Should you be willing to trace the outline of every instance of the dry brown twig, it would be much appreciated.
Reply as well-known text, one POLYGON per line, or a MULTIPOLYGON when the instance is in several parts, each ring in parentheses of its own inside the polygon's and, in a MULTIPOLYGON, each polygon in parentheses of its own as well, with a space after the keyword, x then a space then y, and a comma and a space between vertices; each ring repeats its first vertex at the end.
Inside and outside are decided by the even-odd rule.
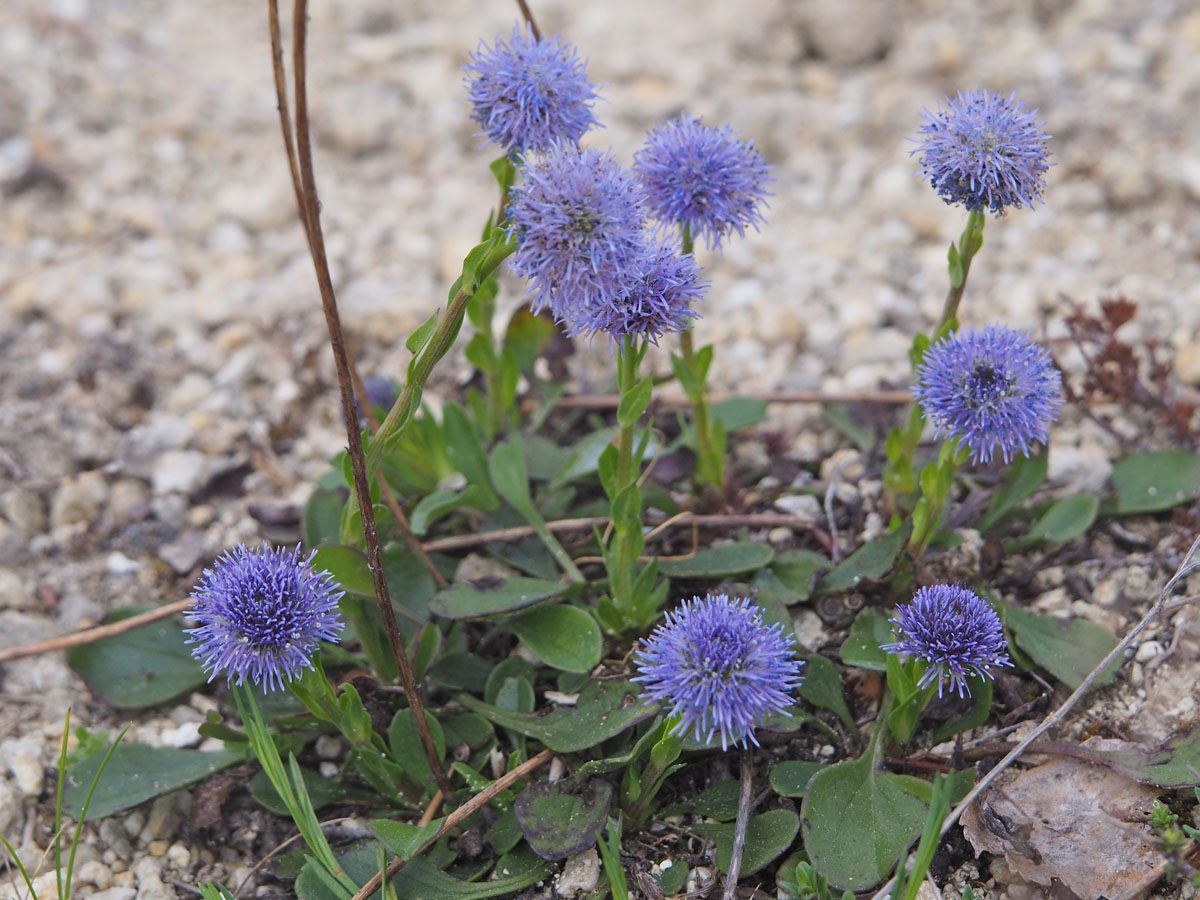
MULTIPOLYGON (((1046 718, 975 785, 947 817, 941 829, 942 838, 952 829, 969 806, 1042 735, 1059 724, 1089 690, 1112 662, 1122 656, 1141 632, 1164 610, 1181 608, 1182 602, 1169 604, 1167 598, 1179 582, 1200 567, 1197 553, 1200 549, 1200 535, 1194 541, 1175 572, 1162 588, 1158 598, 1145 615, 1093 669, 1084 680, 1058 708, 1046 718)), ((895 880, 893 876, 873 895, 872 900, 886 900, 895 880)), ((1194 598, 1184 598, 1188 603, 1194 598)))
POLYGON ((415 724, 428 761, 440 788, 447 794, 452 790, 426 719, 419 688, 399 633, 384 571, 381 548, 375 520, 345 341, 325 248, 313 164, 306 80, 307 0, 295 0, 293 7, 292 64, 295 121, 294 128, 288 112, 288 101, 277 0, 268 0, 269 24, 279 116, 299 213, 313 262, 335 363, 349 454, 367 558, 377 600, 400 679, 414 713, 415 724))
POLYGON ((739 798, 730 861, 724 888, 723 900, 734 900, 738 882, 747 835, 749 814, 751 804, 753 771, 749 751, 745 750, 742 754, 740 772, 740 783, 739 798))

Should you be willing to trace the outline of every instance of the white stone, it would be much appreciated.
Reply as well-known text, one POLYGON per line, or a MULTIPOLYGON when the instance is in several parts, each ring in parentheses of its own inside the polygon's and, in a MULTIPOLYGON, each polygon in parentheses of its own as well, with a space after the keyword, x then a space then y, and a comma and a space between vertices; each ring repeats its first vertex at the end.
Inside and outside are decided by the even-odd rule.
POLYGON ((600 860, 595 848, 590 848, 582 853, 567 859, 556 880, 556 896, 563 898, 570 898, 593 891, 599 882, 600 860))
POLYGON ((193 493, 202 485, 210 470, 210 461, 206 455, 197 451, 187 450, 171 450, 162 454, 154 463, 151 475, 151 489, 156 496, 176 492, 188 494, 193 493))
POLYGON ((1135 661, 1139 663, 1144 663, 1149 661, 1160 655, 1164 652, 1164 648, 1160 642, 1153 640, 1146 640, 1138 648, 1135 654, 1135 661))
POLYGON ((44 770, 42 759, 42 743, 34 738, 16 738, 0 742, 0 757, 13 777, 14 786, 23 797, 36 797, 40 795, 43 786, 44 770))
POLYGON ((788 494, 777 499, 774 504, 775 508, 789 515, 814 521, 818 521, 823 515, 821 503, 815 496, 808 494, 788 494))
POLYGON ((108 867, 98 860, 90 860, 79 866, 75 877, 79 882, 92 885, 99 890, 105 890, 111 887, 113 883, 112 873, 108 867))
POLYGON ((203 739, 199 732, 199 723, 183 723, 177 727, 163 732, 161 736, 161 746, 176 748, 187 748, 196 747, 203 739))
POLYGON ((796 638, 800 645, 809 651, 814 650, 827 640, 827 633, 825 625, 816 613, 808 609, 802 609, 793 619, 793 626, 796 638))

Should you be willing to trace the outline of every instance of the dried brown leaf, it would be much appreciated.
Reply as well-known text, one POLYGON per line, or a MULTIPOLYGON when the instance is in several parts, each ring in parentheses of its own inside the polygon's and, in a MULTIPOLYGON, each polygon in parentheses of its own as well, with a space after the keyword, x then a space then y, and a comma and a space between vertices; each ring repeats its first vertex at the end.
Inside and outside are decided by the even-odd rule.
MULTIPOLYGON (((1047 887, 1057 880, 1083 900, 1137 898, 1160 877, 1162 859, 1149 841, 1145 817, 1157 792, 1106 768, 1071 758, 1059 758, 1021 773, 1004 785, 985 792, 963 815, 964 832, 976 851, 1003 855, 1010 869, 1023 880, 1047 887)), ((1107 749, 1104 741, 1088 742, 1098 749, 1107 749)))

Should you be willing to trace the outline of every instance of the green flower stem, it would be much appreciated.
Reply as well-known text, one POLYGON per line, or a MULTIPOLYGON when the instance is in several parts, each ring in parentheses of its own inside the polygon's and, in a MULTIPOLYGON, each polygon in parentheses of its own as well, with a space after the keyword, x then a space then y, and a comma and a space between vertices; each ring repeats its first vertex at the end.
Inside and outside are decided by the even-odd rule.
MULTIPOLYGON (((614 603, 629 622, 634 616, 633 590, 636 565, 643 541, 640 526, 640 494, 636 499, 636 510, 619 517, 614 514, 613 550, 612 555, 613 565, 609 573, 611 594, 614 603)), ((619 436, 616 487, 613 498, 615 511, 617 499, 627 492, 638 494, 633 459, 635 422, 622 422, 619 436)), ((628 396, 638 381, 640 354, 634 336, 626 336, 618 353, 618 389, 622 398, 628 396)))
POLYGON ((949 257, 950 287, 944 302, 942 314, 937 327, 933 333, 934 341, 951 321, 957 319, 958 310, 965 288, 972 260, 982 245, 985 220, 982 210, 969 212, 967 223, 960 237, 957 248, 952 244, 949 257))
MULTIPOLYGON (((516 248, 513 241, 505 239, 496 244, 484 257, 470 277, 459 284, 445 313, 439 319, 433 334, 412 365, 412 375, 405 384, 401 394, 366 449, 365 460, 366 475, 369 480, 378 469, 387 446, 400 437, 411 422, 419 405, 421 393, 436 364, 443 358, 452 346, 460 330, 468 304, 480 286, 516 248)), ((350 521, 357 510, 357 497, 352 493, 348 503, 348 514, 343 521, 350 521)))
POLYGON ((920 474, 918 485, 920 492, 913 510, 913 529, 909 539, 908 548, 914 559, 920 559, 938 527, 942 513, 948 501, 954 478, 959 468, 969 457, 969 448, 959 446, 958 439, 952 437, 943 443, 937 459, 927 464, 920 474))
MULTIPOLYGON (((698 363, 693 338, 693 328, 689 327, 680 334, 680 346, 683 364, 692 374, 692 384, 683 384, 692 408, 697 460, 696 480, 699 484, 710 486, 720 493, 724 485, 724 461, 713 436, 707 384, 707 366, 702 372, 698 363)), ((694 252, 694 240, 687 226, 681 228, 681 252, 686 255, 694 252)))

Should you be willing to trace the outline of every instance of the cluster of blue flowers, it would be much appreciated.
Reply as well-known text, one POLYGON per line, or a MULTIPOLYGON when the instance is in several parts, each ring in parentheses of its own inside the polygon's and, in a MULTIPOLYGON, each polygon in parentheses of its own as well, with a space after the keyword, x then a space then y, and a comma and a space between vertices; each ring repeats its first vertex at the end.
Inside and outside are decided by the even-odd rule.
POLYGON ((923 688, 937 680, 939 698, 946 684, 960 697, 969 693, 967 679, 971 677, 990 677, 992 667, 1013 665, 1007 654, 1007 643, 999 617, 988 603, 961 585, 937 584, 920 588, 910 603, 899 607, 892 623, 898 630, 900 639, 881 648, 890 652, 912 655, 924 661, 927 667, 918 684, 923 688))
POLYGON ((1049 353, 1022 332, 998 324, 953 333, 928 348, 918 369, 914 394, 939 434, 946 433, 970 448, 973 462, 990 463, 997 448, 1005 464, 1010 463, 1018 451, 1028 456, 1033 442, 1046 442, 1049 424, 1055 419, 1062 404, 1061 375, 1053 365, 1049 353))
POLYGON ((224 673, 232 683, 240 685, 248 679, 269 689, 282 689, 306 668, 312 669, 312 658, 321 641, 334 641, 343 629, 338 603, 344 593, 327 572, 315 572, 311 566, 315 552, 302 559, 298 550, 268 549, 250 550, 241 544, 220 557, 213 567, 205 570, 192 594, 194 605, 185 612, 200 624, 186 631, 195 656, 213 678, 224 673))
POLYGON ((684 601, 642 646, 637 664, 640 674, 632 680, 643 683, 647 699, 666 703, 669 715, 677 720, 671 732, 680 735, 691 732, 696 740, 710 742, 718 733, 723 750, 730 744, 758 743, 753 731, 767 716, 787 713, 793 701, 789 695, 801 682, 800 667, 804 664, 794 656, 794 636, 784 634, 781 624, 764 625, 761 609, 746 599, 731 599, 725 594, 684 601))
POLYGON ((768 167, 751 144, 740 141, 729 128, 715 129, 684 115, 653 130, 632 171, 620 165, 610 153, 580 147, 577 142, 596 121, 590 109, 596 93, 575 50, 557 39, 539 40, 517 27, 508 43, 497 38, 490 49, 485 43, 465 67, 474 119, 483 125, 485 135, 520 161, 521 181, 511 192, 506 228, 518 244, 510 265, 528 280, 532 308, 548 307, 572 334, 604 334, 617 344, 627 335, 656 342, 665 334, 683 332, 697 315, 692 306, 702 298, 706 286, 690 251, 663 238, 650 220, 705 237, 711 247, 719 247, 722 236, 760 223, 768 167))
POLYGON ((922 138, 912 155, 920 155, 919 162, 930 184, 948 203, 959 204, 972 211, 990 210, 1000 215, 1008 208, 1030 207, 1041 200, 1045 173, 1049 166, 1046 142, 1049 138, 1036 120, 1037 111, 1026 111, 1015 95, 1007 99, 986 90, 976 89, 947 100, 947 110, 924 111, 925 124, 920 129, 922 138))

